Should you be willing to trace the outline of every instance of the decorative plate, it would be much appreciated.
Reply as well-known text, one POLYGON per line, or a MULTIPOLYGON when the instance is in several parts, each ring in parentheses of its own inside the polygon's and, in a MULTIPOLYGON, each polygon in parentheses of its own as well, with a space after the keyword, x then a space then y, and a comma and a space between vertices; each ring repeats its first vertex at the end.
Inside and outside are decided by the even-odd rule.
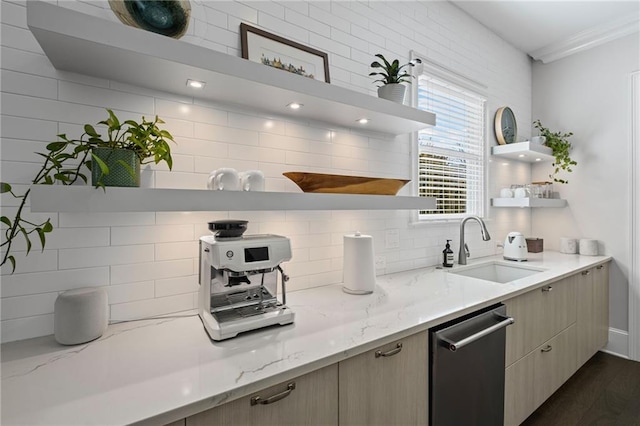
POLYGON ((354 194, 385 195, 394 195, 411 180, 366 177, 356 176, 325 174, 301 172, 286 172, 282 174, 291 180, 306 193, 331 193, 354 194))
POLYGON ((127 25, 178 39, 184 35, 187 29, 189 24, 191 8, 189 0, 129 0, 125 1, 121 0, 109 0, 110 7, 121 22, 127 25))

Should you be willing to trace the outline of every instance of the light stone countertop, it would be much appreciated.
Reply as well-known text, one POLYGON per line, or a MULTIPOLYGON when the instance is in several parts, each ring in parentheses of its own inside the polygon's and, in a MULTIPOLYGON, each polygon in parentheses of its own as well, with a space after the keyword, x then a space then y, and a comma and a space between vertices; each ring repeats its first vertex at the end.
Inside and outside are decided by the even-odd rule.
MULTIPOLYGON (((379 276, 374 294, 359 296, 344 293, 339 284, 289 293, 286 300, 296 315, 294 324, 252 332, 221 342, 210 341, 197 315, 129 322, 111 325, 102 337, 90 343, 74 346, 61 346, 50 336, 2 344, 1 424, 6 425, 80 425, 163 424, 185 417, 423 330, 448 320, 536 288, 566 276, 611 260, 610 256, 579 256, 547 251, 530 255, 524 266, 539 267, 545 271, 503 285, 452 274, 434 267, 379 276)), ((501 259, 501 255, 470 260, 469 265, 501 259)))

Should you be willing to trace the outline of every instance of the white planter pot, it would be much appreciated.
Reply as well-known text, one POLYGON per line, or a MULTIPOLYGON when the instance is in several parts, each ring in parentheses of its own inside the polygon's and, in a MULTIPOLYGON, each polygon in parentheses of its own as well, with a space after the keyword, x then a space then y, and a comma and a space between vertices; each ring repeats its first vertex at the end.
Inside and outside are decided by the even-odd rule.
POLYGON ((406 86, 397 83, 395 84, 389 84, 382 86, 378 88, 378 94, 379 98, 387 99, 400 104, 404 103, 405 92, 406 90, 406 86))

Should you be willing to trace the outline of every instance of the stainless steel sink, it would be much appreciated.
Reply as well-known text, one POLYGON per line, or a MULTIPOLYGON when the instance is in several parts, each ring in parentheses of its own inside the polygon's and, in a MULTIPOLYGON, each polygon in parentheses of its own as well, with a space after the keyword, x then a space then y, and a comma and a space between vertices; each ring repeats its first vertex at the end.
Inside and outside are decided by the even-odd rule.
POLYGON ((544 269, 528 266, 518 263, 491 261, 491 262, 459 267, 448 272, 450 273, 464 276, 497 283, 507 283, 530 276, 537 273, 545 271, 544 269))

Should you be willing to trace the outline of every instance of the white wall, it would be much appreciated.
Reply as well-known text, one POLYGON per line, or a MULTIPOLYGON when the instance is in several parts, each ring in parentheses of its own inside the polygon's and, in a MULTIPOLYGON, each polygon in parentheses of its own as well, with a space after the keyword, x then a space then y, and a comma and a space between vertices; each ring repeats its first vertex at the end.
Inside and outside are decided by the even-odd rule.
MULTIPOLYGON (((160 212, 113 214, 28 214, 40 222, 50 216, 55 227, 43 254, 36 250, 27 257, 18 256, 18 269, 13 276, 2 270, 2 342, 53 333, 53 302, 60 291, 85 286, 104 286, 109 292, 112 321, 180 311, 196 307, 198 237, 207 234, 206 222, 223 218, 249 219, 251 233, 273 232, 291 237, 295 258, 286 264, 292 290, 341 282, 342 235, 356 229, 374 236, 376 254, 386 256, 386 269, 376 271, 380 274, 438 264, 446 239, 458 240, 458 223, 411 228, 411 211, 252 212, 248 213, 164 213, 160 212), (384 249, 385 231, 399 230, 401 249, 384 249)), ((292 183, 281 176, 281 172, 299 170, 408 178, 411 173, 411 139, 409 135, 392 139, 341 131, 327 138, 328 129, 315 124, 276 118, 265 128, 266 117, 254 112, 130 86, 117 82, 54 70, 26 26, 25 1, 2 1, 2 146, 1 179, 24 188, 38 168, 39 158, 33 154, 61 132, 79 136, 83 123, 95 123, 105 118, 104 108, 111 108, 124 119, 159 114, 176 138, 173 172, 157 166, 143 171, 144 186, 180 188, 204 188, 209 171, 222 166, 265 171, 268 191, 296 190, 292 183)), ((192 21, 185 41, 239 56, 239 24, 245 22, 329 53, 331 83, 374 95, 375 88, 367 74, 375 52, 408 60, 410 49, 423 53, 432 60, 487 85, 489 125, 498 106, 511 105, 524 129, 531 120, 531 60, 447 2, 242 2, 192 1, 192 21)), ((530 231, 530 212, 504 209, 493 212, 488 226, 494 240, 484 244, 476 225, 471 224, 467 232, 473 257, 495 253, 495 245, 511 230, 530 231)), ((517 163, 505 166, 489 163, 492 192, 516 179, 529 180, 529 168, 517 163)), ((59 5, 116 21, 106 2, 88 2, 59 1, 59 5)), ((2 215, 15 213, 15 201, 3 196, 2 215)), ((491 130, 488 145, 496 144, 491 130)))
MULTIPOLYGON (((631 123, 631 73, 640 69, 640 40, 637 33, 548 64, 533 63, 533 118, 540 118, 545 126, 555 130, 575 133, 571 138, 573 149, 571 155, 578 163, 573 173, 568 175, 569 185, 554 185, 564 199, 568 199, 568 207, 562 210, 536 210, 532 216, 532 229, 545 238, 545 248, 558 249, 560 237, 593 238, 600 240, 600 252, 613 256, 614 260, 611 270, 610 326, 622 330, 628 330, 628 287, 630 258, 629 249, 629 199, 631 178, 629 154, 631 123)), ((543 165, 536 165, 533 171, 533 178, 544 179, 550 170, 543 165)))

